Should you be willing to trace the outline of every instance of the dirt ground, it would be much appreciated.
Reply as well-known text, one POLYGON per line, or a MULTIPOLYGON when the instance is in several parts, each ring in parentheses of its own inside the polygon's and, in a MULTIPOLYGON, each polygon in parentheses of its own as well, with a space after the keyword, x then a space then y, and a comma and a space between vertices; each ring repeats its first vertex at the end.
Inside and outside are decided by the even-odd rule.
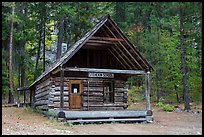
POLYGON ((41 114, 32 112, 25 108, 7 107, 2 107, 2 134, 5 135, 64 135, 121 135, 128 135, 126 134, 133 135, 202 135, 202 110, 195 109, 188 112, 183 111, 181 112, 166 112, 158 108, 153 107, 154 122, 150 123, 112 123, 100 124, 68 125, 58 122, 54 119, 49 119, 41 114))

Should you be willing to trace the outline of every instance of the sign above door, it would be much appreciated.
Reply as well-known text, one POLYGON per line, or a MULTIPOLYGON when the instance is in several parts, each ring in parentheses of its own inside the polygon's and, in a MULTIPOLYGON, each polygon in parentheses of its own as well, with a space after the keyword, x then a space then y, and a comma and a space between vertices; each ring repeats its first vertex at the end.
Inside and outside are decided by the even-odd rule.
POLYGON ((90 72, 89 74, 88 72, 88 77, 92 77, 103 78, 114 78, 114 74, 110 73, 94 73, 90 72))

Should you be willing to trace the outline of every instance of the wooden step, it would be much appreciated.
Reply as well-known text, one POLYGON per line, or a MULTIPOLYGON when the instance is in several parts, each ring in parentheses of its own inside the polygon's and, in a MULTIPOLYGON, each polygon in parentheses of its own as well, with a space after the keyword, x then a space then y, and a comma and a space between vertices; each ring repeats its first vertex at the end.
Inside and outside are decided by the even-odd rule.
POLYGON ((133 118, 119 119, 109 118, 111 119, 83 119, 71 120, 67 120, 67 123, 72 123, 70 124, 77 123, 97 123, 95 122, 99 123, 103 122, 101 123, 106 122, 133 122, 146 121, 146 118, 133 118))

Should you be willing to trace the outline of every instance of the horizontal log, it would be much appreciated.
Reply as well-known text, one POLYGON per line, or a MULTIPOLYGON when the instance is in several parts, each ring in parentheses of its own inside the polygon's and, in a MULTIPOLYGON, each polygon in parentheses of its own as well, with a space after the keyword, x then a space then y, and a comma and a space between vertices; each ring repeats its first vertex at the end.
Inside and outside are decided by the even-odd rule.
POLYGON ((96 96, 98 97, 90 96, 92 97, 84 96, 83 99, 85 100, 89 100, 87 99, 91 100, 95 99, 99 100, 103 100, 103 96, 98 96, 100 97, 96 96))
POLYGON ((89 39, 98 40, 111 41, 125 41, 123 39, 117 38, 103 37, 95 37, 93 36, 89 39))
POLYGON ((102 83, 90 83, 92 84, 87 85, 89 84, 83 84, 84 87, 89 87, 87 86, 92 87, 103 87, 102 83))
POLYGON ((117 92, 128 92, 128 89, 122 88, 115 88, 113 89, 117 92))
POLYGON ((125 95, 122 93, 115 93, 115 97, 123 97, 125 95))
POLYGON ((36 88, 36 91, 40 91, 45 88, 50 87, 51 89, 51 85, 49 84, 45 85, 44 85, 39 88, 36 88))
POLYGON ((39 89, 45 86, 46 85, 50 85, 51 81, 52 80, 48 79, 42 82, 36 86, 36 89, 39 89))
POLYGON ((122 80, 115 80, 115 84, 126 84, 126 81, 122 80))
POLYGON ((17 91, 20 91, 29 90, 29 87, 25 86, 26 87, 21 87, 17 88, 17 91))
POLYGON ((48 94, 47 95, 36 98, 36 101, 45 100, 49 100, 47 99, 51 96, 48 94))
MULTIPOLYGON (((54 102, 54 107, 56 108, 60 108, 60 102, 54 102)), ((69 107, 69 102, 64 102, 64 107, 69 107)))
MULTIPOLYGON (((53 92, 54 96, 60 96, 60 94, 61 96, 60 91, 56 91, 54 94, 53 92)), ((69 92, 65 91, 63 92, 64 96, 68 96, 69 94, 69 92)))
POLYGON ((104 106, 104 103, 102 102, 83 102, 83 106, 104 106))
POLYGON ((84 45, 93 45, 102 46, 106 46, 111 44, 115 44, 117 42, 113 41, 109 41, 97 40, 88 40, 86 44, 84 45))
MULTIPOLYGON (((60 86, 61 84, 61 82, 54 82, 55 87, 56 86, 60 86)), ((67 86, 68 88, 69 83, 65 82, 64 81, 64 86, 67 86)))
POLYGON ((44 106, 36 106, 37 109, 47 110, 48 108, 48 106, 46 105, 42 105, 44 106))
POLYGON ((107 73, 111 73, 126 74, 146 74, 146 72, 142 70, 125 70, 111 69, 101 69, 87 68, 73 68, 67 67, 63 70, 68 71, 75 71, 90 72, 99 72, 104 73, 102 72, 107 73))
POLYGON ((84 111, 83 113, 80 111, 65 111, 65 115, 67 119, 76 118, 129 118, 144 117, 148 114, 147 113, 145 110, 138 111, 132 110, 125 110, 123 111, 84 111))
MULTIPOLYGON (((89 102, 89 106, 102 107, 115 107, 124 106, 128 104, 126 103, 122 103, 124 102, 118 103, 120 102, 116 103, 112 103, 108 104, 97 102, 89 102)), ((86 106, 88 105, 87 102, 84 102, 83 105, 86 106)))
MULTIPOLYGON (((57 77, 53 78, 53 82, 54 81, 60 82, 61 80, 61 78, 60 77, 57 77)), ((65 77, 64 76, 64 81, 67 82, 69 82, 69 78, 65 77)))
POLYGON ((82 90, 87 91, 89 90, 90 91, 103 91, 103 87, 91 87, 87 88, 89 87, 84 87, 85 88, 82 90))
POLYGON ((42 93, 36 94, 35 97, 36 99, 41 97, 44 96, 48 95, 50 91, 48 90, 46 91, 45 91, 42 93))
POLYGON ((126 88, 127 86, 125 82, 119 81, 115 81, 114 84, 115 87, 118 88, 126 88))
POLYGON ((36 89, 36 94, 38 94, 43 93, 43 92, 48 90, 51 91, 51 86, 45 86, 45 87, 40 89, 36 89))
MULTIPOLYGON (((101 107, 89 106, 89 110, 97 111, 106 110, 110 111, 111 110, 124 110, 124 106, 110 107, 102 107, 104 106, 101 107)), ((87 108, 86 106, 82 109, 87 110, 88 110, 88 106, 87 108)))
POLYGON ((89 102, 87 101, 92 102, 103 102, 103 99, 97 99, 93 98, 91 99, 87 100, 89 99, 84 99, 83 102, 89 102))
POLYGON ((49 100, 42 100, 38 101, 34 103, 36 106, 39 105, 44 105, 49 103, 49 100))
POLYGON ((86 92, 83 92, 83 96, 89 96, 87 95, 92 96, 103 96, 103 93, 99 92, 88 92, 90 93, 86 92))
POLYGON ((123 101, 125 99, 123 97, 117 96, 115 98, 114 96, 114 101, 119 101, 117 100, 123 101))
MULTIPOLYGON (((60 101, 61 96, 60 98, 60 96, 57 96, 55 97, 51 100, 55 102, 56 101, 60 101)), ((64 101, 69 101, 69 97, 64 97, 64 99, 63 97, 64 101)))
MULTIPOLYGON (((89 84, 102 84, 103 82, 104 81, 99 79, 97 80, 89 80, 89 84)), ((88 80, 83 80, 83 82, 84 84, 88 84, 88 80)))
MULTIPOLYGON (((60 86, 56 86, 54 89, 56 90, 54 91, 60 91, 61 89, 61 87, 60 86)), ((68 86, 64 86, 64 90, 67 91, 69 90, 68 86)))
POLYGON ((103 80, 97 79, 99 80, 94 80, 88 79, 90 80, 84 80, 83 81, 84 84, 88 84, 88 81, 89 81, 89 84, 101 84, 103 83, 103 80))

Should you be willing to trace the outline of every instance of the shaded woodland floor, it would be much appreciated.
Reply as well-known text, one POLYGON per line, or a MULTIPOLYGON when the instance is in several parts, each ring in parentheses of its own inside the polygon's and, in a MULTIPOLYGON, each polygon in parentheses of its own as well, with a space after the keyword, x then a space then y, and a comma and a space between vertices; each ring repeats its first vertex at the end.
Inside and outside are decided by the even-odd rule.
POLYGON ((2 107, 2 135, 12 135, 16 134, 27 135, 69 135, 112 135, 116 134, 119 135, 125 134, 136 135, 178 135, 202 135, 202 111, 200 110, 193 109, 189 112, 182 111, 177 113, 175 112, 166 112, 162 110, 158 107, 153 107, 154 123, 116 123, 96 124, 74 125, 66 125, 55 120, 51 120, 41 114, 32 112, 26 108, 6 107, 2 107))

